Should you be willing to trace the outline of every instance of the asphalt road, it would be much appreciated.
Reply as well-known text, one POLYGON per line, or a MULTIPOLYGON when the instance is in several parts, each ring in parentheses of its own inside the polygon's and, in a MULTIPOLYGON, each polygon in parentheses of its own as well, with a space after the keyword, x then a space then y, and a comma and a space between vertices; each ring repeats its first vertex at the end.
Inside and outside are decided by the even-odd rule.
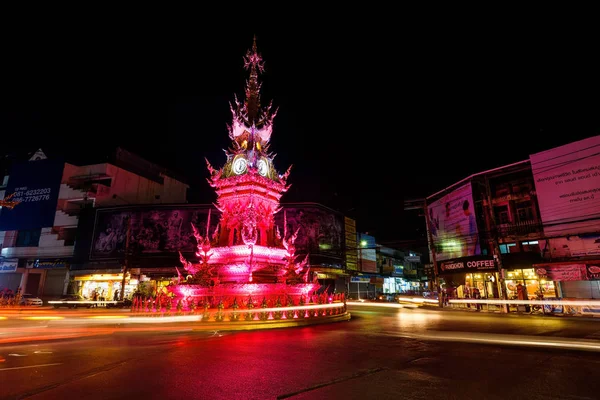
MULTIPOLYGON (((595 376, 600 367, 600 321, 527 316, 507 316, 415 309, 388 309, 363 306, 350 308, 352 321, 326 325, 250 332, 196 331, 182 323, 168 330, 150 326, 145 330, 106 326, 99 335, 66 340, 0 345, 0 399, 7 399, 279 399, 462 399, 598 399, 598 387, 595 376)), ((13 322, 0 320, 0 339, 3 327, 28 326, 41 323, 51 325, 52 321, 29 321, 13 322)))

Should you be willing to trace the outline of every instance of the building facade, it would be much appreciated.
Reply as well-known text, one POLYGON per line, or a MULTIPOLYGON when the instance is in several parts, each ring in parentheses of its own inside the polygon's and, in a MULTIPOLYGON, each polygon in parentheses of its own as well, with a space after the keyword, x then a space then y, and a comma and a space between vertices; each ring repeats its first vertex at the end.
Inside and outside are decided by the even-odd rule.
POLYGON ((474 292, 484 298, 525 299, 554 298, 600 298, 598 287, 600 267, 600 202, 596 194, 600 188, 600 156, 596 154, 600 144, 600 135, 533 155, 528 160, 475 174, 427 198, 424 204, 434 275, 444 292, 451 297, 473 297, 474 292))
POLYGON ((27 161, 13 163, 0 188, 0 196, 10 196, 20 202, 13 209, 0 209, 0 235, 2 272, 0 270, 0 288, 8 288, 14 291, 18 288, 23 292, 49 299, 60 297, 67 292, 80 216, 87 209, 122 204, 141 204, 186 203, 188 185, 162 168, 120 148, 112 155, 111 162, 88 165, 74 165, 59 159, 48 158, 40 149, 27 161))

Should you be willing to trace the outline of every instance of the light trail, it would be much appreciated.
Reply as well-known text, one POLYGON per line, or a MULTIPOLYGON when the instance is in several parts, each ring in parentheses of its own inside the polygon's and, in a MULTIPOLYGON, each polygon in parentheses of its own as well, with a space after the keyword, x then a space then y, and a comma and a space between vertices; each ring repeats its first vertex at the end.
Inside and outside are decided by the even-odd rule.
POLYGON ((600 342, 582 339, 558 338, 554 338, 519 335, 493 334, 488 334, 472 332, 431 332, 427 333, 403 333, 392 336, 396 336, 420 340, 457 342, 483 344, 504 345, 533 347, 556 348, 572 350, 595 351, 600 351, 600 342))
POLYGON ((62 363, 52 363, 50 364, 45 364, 26 366, 14 367, 4 368, 0 368, 0 371, 17 370, 23 369, 36 368, 52 366, 62 365, 62 363))
POLYGON ((600 307, 600 301, 596 300, 520 300, 513 300, 491 299, 451 299, 447 301, 452 304, 480 304, 503 305, 550 305, 561 306, 559 305, 568 306, 581 306, 600 307))
POLYGON ((389 302, 390 303, 384 302, 383 303, 375 302, 347 301, 347 305, 358 306, 374 307, 395 308, 404 308, 408 306, 407 304, 400 304, 402 302, 406 302, 410 303, 415 306, 422 305, 426 303, 433 303, 438 304, 438 301, 433 299, 409 298, 403 298, 399 300, 400 303, 397 303, 389 302))

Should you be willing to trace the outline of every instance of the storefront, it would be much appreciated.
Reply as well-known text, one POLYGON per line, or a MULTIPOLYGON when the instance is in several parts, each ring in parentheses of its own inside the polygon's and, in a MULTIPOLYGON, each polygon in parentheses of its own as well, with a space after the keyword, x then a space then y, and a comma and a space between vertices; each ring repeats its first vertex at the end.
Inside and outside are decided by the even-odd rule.
POLYGON ((376 286, 370 282, 372 282, 372 277, 365 275, 361 275, 357 276, 351 276, 348 285, 348 299, 367 299, 376 297, 376 286))
POLYGON ((20 285, 22 274, 21 272, 18 272, 18 259, 4 258, 0 257, 0 293, 5 290, 9 290, 14 293, 20 285))
POLYGON ((486 298, 499 298, 499 287, 498 264, 493 256, 471 256, 447 260, 438 263, 438 275, 440 279, 440 285, 443 292, 449 298, 471 298, 475 297, 486 298))
MULTIPOLYGON (((87 299, 91 299, 95 291, 107 300, 114 300, 116 295, 120 295, 123 279, 123 273, 110 272, 107 270, 89 274, 77 274, 73 279, 76 293, 80 294, 87 299)), ((137 278, 132 278, 128 272, 125 277, 125 287, 124 298, 130 298, 136 289, 139 282, 137 278)))
POLYGON ((383 293, 409 293, 416 292, 420 291, 421 287, 421 283, 417 281, 413 281, 405 279, 401 277, 385 277, 383 285, 383 293))
POLYGON ((28 259, 26 267, 30 274, 40 274, 41 281, 40 284, 40 294, 44 300, 60 299, 66 291, 68 287, 69 277, 69 259, 65 258, 47 258, 45 259, 28 259))
POLYGON ((525 289, 525 293, 528 299, 536 299, 541 297, 546 298, 553 298, 558 297, 555 281, 546 275, 539 276, 534 268, 528 268, 526 269, 514 269, 505 271, 505 278, 506 290, 508 299, 518 299, 518 284, 522 285, 525 289))
POLYGON ((571 262, 536 264, 534 267, 535 273, 539 276, 541 280, 550 281, 554 281, 556 288, 557 297, 576 299, 596 299, 600 298, 600 261, 594 260, 592 261, 571 262))
POLYGON ((331 268, 317 267, 313 271, 320 285, 326 287, 329 292, 335 292, 337 293, 346 291, 347 285, 347 280, 348 276, 343 270, 335 268, 331 268))

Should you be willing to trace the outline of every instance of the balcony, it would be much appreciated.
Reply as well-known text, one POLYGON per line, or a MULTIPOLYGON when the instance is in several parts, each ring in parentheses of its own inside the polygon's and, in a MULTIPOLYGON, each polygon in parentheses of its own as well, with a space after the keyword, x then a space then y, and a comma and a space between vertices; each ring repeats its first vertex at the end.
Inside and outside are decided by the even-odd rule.
POLYGON ((532 221, 524 221, 515 223, 499 224, 497 227, 497 232, 499 237, 520 237, 539 236, 540 233, 542 233, 542 225, 540 221, 530 220, 532 221))

